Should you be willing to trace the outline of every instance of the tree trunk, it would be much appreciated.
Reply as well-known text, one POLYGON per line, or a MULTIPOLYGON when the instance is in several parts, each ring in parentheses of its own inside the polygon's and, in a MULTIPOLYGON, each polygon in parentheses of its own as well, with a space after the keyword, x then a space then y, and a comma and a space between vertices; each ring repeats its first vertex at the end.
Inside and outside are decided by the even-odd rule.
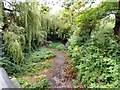
POLYGON ((119 9, 117 13, 115 14, 116 20, 114 30, 114 35, 116 36, 120 35, 120 0, 119 1, 119 9))
POLYGON ((114 30, 114 35, 117 36, 115 35, 120 35, 120 16, 116 14, 116 20, 114 30))

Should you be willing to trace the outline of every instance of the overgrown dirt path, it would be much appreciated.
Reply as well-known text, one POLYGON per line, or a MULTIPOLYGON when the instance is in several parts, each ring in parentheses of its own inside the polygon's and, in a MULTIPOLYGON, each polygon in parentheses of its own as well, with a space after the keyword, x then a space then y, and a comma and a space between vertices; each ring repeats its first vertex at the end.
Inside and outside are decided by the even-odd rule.
POLYGON ((65 62, 67 58, 67 53, 63 51, 58 51, 55 49, 49 49, 52 51, 56 54, 56 56, 52 62, 52 65, 47 74, 49 80, 52 85, 51 84, 51 88, 73 88, 73 85, 70 80, 69 82, 67 79, 67 73, 65 71, 66 66, 65 62))

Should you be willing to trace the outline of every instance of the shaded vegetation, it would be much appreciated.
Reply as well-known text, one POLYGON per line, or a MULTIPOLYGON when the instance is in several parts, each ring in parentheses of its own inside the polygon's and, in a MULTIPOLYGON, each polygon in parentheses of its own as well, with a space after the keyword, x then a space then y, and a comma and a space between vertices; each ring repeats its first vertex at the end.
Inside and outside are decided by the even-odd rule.
MULTIPOLYGON (((119 58, 120 50, 120 36, 119 38, 120 30, 120 1, 116 2, 101 2, 98 4, 90 2, 83 2, 80 0, 70 0, 69 1, 64 0, 62 7, 64 8, 60 11, 58 11, 54 16, 50 12, 50 8, 46 5, 40 5, 36 2, 29 2, 11 3, 12 10, 7 10, 11 13, 6 13, 3 4, 2 17, 3 23, 1 25, 3 32, 3 41, 5 45, 5 49, 4 51, 7 58, 2 62, 2 66, 7 70, 8 74, 12 75, 16 73, 21 74, 23 70, 26 74, 31 74, 35 73, 40 70, 50 67, 50 63, 49 59, 53 58, 55 55, 54 53, 45 48, 40 48, 46 45, 51 48, 54 48, 58 50, 68 50, 69 55, 71 56, 72 60, 70 64, 77 69, 77 79, 84 84, 86 88, 116 88, 120 87, 119 84, 120 75, 119 74, 119 66, 120 60, 119 62, 120 56, 119 58), (60 43, 53 43, 50 41, 56 41, 59 40, 65 43, 66 47, 60 43)), ((49 86, 47 80, 43 80, 39 81, 33 85, 33 83, 24 82, 24 76, 22 80, 20 76, 20 81, 23 87, 37 87, 39 84, 42 88, 49 86)))
POLYGON ((47 46, 50 48, 54 48, 58 50, 68 50, 66 48, 68 47, 64 47, 66 46, 60 42, 52 42, 47 46))
MULTIPOLYGON (((51 65, 51 60, 54 56, 55 58, 55 54, 51 51, 46 48, 41 48, 37 51, 36 51, 32 54, 26 58, 26 64, 21 67, 21 70, 23 70, 19 73, 18 73, 17 77, 19 81, 23 88, 39 88, 39 87, 44 89, 49 87, 50 85, 50 84, 46 76, 46 75, 43 74, 44 70, 47 70, 51 65)), ((15 73, 14 77, 16 75, 15 73)))

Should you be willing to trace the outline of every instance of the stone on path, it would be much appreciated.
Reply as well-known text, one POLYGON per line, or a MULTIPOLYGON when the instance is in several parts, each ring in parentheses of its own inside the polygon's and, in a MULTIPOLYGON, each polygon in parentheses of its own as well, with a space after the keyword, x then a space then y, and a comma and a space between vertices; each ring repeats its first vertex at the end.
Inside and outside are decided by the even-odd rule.
POLYGON ((51 84, 52 82, 52 87, 55 87, 53 88, 57 87, 57 88, 65 86, 66 85, 57 78, 58 77, 54 77, 50 79, 51 84))

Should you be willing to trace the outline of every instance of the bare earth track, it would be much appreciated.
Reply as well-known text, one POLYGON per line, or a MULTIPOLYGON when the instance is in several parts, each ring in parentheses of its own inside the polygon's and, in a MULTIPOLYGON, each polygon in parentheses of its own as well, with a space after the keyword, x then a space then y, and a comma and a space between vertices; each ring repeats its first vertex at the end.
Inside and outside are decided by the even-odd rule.
POLYGON ((66 72, 64 71, 65 67, 66 53, 67 52, 59 51, 58 51, 54 49, 49 49, 52 51, 56 54, 56 56, 53 61, 52 64, 51 68, 49 70, 47 75, 49 80, 50 81, 52 85, 51 84, 51 88, 72 88, 73 87, 72 83, 67 81, 66 78, 66 72))
MULTIPOLYGON (((73 74, 76 74, 76 72, 73 72, 76 70, 72 71, 74 70, 71 71, 69 67, 68 69, 68 65, 66 61, 68 58, 68 57, 67 53, 63 51, 59 51, 55 49, 49 49, 52 51, 56 54, 56 57, 53 59, 51 67, 48 71, 47 74, 47 76, 51 84, 51 88, 74 88, 73 84, 71 80, 74 78, 75 78, 77 77, 73 74), (69 72, 70 70, 70 74, 69 72)), ((82 88, 84 87, 82 85, 78 85, 82 88)), ((70 57, 69 59, 71 59, 70 57)))

